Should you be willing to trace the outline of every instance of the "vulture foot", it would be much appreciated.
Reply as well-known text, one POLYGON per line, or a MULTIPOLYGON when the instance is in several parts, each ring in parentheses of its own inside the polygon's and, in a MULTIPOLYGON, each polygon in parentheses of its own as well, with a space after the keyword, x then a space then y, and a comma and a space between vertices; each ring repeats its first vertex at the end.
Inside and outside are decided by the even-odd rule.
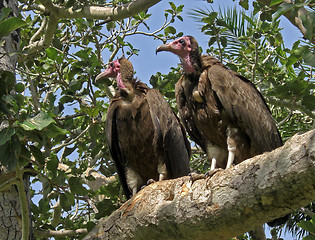
POLYGON ((149 185, 156 182, 154 179, 150 179, 147 181, 147 185, 149 185))
POLYGON ((218 172, 223 171, 221 170, 225 170, 221 168, 217 168, 206 172, 205 175, 206 178, 210 178, 215 174, 218 172))
POLYGON ((207 178, 206 177, 205 174, 201 174, 192 172, 193 173, 189 173, 188 176, 190 177, 190 181, 193 183, 198 180, 203 179, 207 178))
POLYGON ((155 179, 149 179, 146 184, 141 187, 140 189, 142 190, 143 189, 149 185, 157 181, 153 180, 155 179))

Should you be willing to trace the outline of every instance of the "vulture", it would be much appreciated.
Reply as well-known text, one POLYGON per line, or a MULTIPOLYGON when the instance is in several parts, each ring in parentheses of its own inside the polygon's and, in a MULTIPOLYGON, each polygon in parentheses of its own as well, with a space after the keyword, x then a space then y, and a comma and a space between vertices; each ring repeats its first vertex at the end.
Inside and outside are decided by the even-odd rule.
POLYGON ((169 51, 179 56, 184 72, 175 87, 175 94, 179 112, 186 129, 191 137, 206 153, 211 163, 211 170, 218 168, 227 168, 231 167, 233 163, 237 164, 251 157, 277 148, 282 145, 282 140, 271 113, 262 95, 256 88, 253 83, 237 73, 228 69, 218 60, 210 56, 202 56, 199 52, 199 47, 197 42, 193 36, 184 36, 170 43, 162 45, 157 48, 156 52, 165 51, 169 51))
POLYGON ((110 63, 109 67, 103 72, 96 77, 96 82, 100 79, 111 77, 116 78, 118 91, 111 100, 107 113, 106 120, 106 135, 110 152, 117 169, 118 174, 125 194, 128 199, 135 194, 150 180, 158 181, 181 177, 189 174, 190 144, 187 139, 185 130, 167 102, 163 97, 158 90, 151 89, 145 84, 133 77, 133 67, 130 61, 124 58, 121 58, 110 63))
MULTIPOLYGON (((162 51, 168 51, 177 55, 180 59, 183 69, 183 73, 175 87, 175 95, 179 113, 183 123, 187 131, 191 137, 206 153, 211 163, 210 172, 210 176, 219 168, 228 168, 256 155, 267 152, 282 146, 282 140, 272 115, 263 97, 252 82, 239 74, 226 68, 220 61, 213 57, 200 54, 198 44, 194 37, 190 36, 184 36, 174 41, 160 46, 156 49, 156 53, 162 51)), ((282 220, 280 218, 278 223, 270 223, 270 225, 286 222, 287 216, 282 220)))

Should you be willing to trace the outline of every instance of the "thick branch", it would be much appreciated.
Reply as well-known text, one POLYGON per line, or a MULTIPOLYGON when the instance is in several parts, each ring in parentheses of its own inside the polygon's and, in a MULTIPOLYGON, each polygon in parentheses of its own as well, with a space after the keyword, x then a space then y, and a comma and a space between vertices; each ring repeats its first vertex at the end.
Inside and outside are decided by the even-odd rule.
POLYGON ((227 239, 248 231, 268 221, 282 216, 315 200, 315 129, 301 135, 296 135, 283 146, 269 153, 263 154, 247 160, 231 168, 217 173, 211 179, 195 181, 192 185, 188 177, 154 183, 146 187, 106 219, 101 220, 99 224, 86 236, 84 240, 93 239, 149 239, 176 239, 206 239, 227 239))
POLYGON ((73 8, 67 8, 59 6, 52 4, 50 0, 40 0, 43 5, 51 12, 60 18, 78 18, 97 19, 109 21, 117 20, 121 20, 134 15, 149 8, 159 2, 161 0, 136 0, 126 4, 120 6, 114 7, 87 6, 84 6, 80 11, 74 11, 73 8))
POLYGON ((89 19, 100 19, 104 20, 108 22, 111 21, 120 20, 134 15, 149 8, 159 2, 161 0, 136 0, 129 3, 114 7, 87 6, 85 6, 80 10, 76 11, 71 8, 67 8, 55 5, 49 0, 39 0, 43 5, 35 6, 45 12, 49 12, 49 20, 46 29, 46 31, 42 39, 34 42, 31 41, 29 45, 23 50, 28 49, 29 55, 35 52, 43 49, 49 47, 53 39, 56 29, 58 26, 58 20, 61 19, 86 18, 89 19))

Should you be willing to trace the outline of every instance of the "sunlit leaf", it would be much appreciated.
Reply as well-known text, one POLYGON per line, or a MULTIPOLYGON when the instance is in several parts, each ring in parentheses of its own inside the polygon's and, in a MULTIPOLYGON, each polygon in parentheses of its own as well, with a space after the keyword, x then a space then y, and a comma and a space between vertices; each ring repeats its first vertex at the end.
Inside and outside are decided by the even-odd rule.
POLYGON ((16 17, 12 17, 12 18, 7 19, 1 22, 0 23, 0 37, 6 36, 7 35, 11 32, 26 25, 27 23, 21 19, 16 17))
POLYGON ((35 129, 40 130, 41 130, 46 127, 50 124, 54 122, 54 120, 48 113, 44 112, 40 112, 40 113, 35 116, 35 117, 25 120, 21 125, 25 130, 30 131, 35 129))

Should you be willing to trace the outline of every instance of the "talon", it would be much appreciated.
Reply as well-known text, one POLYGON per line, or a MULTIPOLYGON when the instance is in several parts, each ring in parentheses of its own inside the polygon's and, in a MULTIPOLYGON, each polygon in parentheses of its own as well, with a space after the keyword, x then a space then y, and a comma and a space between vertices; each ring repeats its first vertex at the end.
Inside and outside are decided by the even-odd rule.
POLYGON ((206 172, 205 175, 206 178, 210 178, 218 172, 223 171, 221 170, 225 170, 221 168, 217 168, 206 172))
POLYGON ((149 185, 156 182, 154 179, 150 179, 147 181, 147 185, 149 185))
POLYGON ((192 172, 193 173, 189 173, 188 176, 190 177, 190 181, 192 182, 196 182, 194 181, 201 179, 205 179, 205 174, 200 174, 192 172))

